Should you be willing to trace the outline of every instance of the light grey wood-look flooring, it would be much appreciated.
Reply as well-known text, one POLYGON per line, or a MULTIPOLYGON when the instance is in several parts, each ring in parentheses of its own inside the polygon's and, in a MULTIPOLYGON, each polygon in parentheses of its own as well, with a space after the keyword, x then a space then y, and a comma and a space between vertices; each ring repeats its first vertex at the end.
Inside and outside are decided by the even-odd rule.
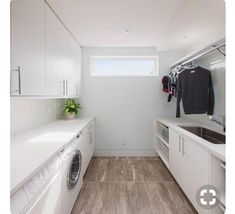
POLYGON ((161 160, 157 157, 134 158, 130 157, 94 157, 91 161, 87 170, 84 176, 84 182, 82 188, 71 213, 74 214, 191 214, 195 212, 190 205, 174 180, 172 176, 161 160))

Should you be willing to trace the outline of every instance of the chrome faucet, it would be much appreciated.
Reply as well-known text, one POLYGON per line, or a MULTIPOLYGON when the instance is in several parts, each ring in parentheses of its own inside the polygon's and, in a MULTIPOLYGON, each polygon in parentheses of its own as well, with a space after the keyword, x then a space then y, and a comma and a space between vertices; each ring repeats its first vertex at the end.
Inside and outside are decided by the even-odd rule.
POLYGON ((226 129, 225 120, 225 116, 220 115, 220 116, 222 119, 222 121, 217 119, 216 117, 212 116, 209 117, 210 120, 215 122, 223 127, 223 129, 224 133, 226 129))

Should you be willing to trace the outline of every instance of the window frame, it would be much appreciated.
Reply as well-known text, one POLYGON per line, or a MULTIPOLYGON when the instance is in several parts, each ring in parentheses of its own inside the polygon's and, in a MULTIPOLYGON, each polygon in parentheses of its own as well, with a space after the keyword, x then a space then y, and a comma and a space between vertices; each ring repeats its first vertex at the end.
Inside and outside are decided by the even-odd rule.
POLYGON ((94 56, 90 56, 90 76, 93 77, 157 77, 159 74, 159 65, 158 56, 156 55, 146 55, 142 56, 138 55, 137 56, 133 55, 123 55, 125 56, 120 55, 105 56, 97 55, 92 55, 94 56), (123 73, 119 75, 120 74, 99 74, 94 72, 95 68, 94 67, 94 60, 97 59, 104 59, 102 60, 109 59, 113 60, 118 59, 134 59, 138 60, 138 58, 141 59, 153 59, 155 63, 154 68, 154 72, 151 74, 130 74, 124 75, 123 73))

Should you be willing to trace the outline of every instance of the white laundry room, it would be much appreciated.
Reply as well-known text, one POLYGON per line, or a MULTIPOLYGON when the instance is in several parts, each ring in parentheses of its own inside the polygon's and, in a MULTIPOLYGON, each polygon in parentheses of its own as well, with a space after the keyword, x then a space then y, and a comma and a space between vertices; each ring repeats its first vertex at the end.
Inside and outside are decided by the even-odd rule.
POLYGON ((9 159, 9 165, 5 164, 9 172, 9 186, 6 202, 9 206, 7 210, 0 213, 25 214, 213 214, 235 213, 226 191, 233 190, 228 179, 232 173, 227 157, 234 152, 233 148, 225 149, 233 142, 229 134, 234 132, 229 117, 227 126, 227 111, 226 101, 232 101, 233 89, 226 89, 227 79, 233 82, 234 78, 227 77, 227 67, 234 61, 229 51, 233 52, 229 42, 234 38, 230 32, 229 1, 218 0, 78 0, 12 0, 6 3, 7 18, 3 22, 9 21, 7 48, 10 54, 5 53, 7 68, 3 71, 8 75, 4 81, 9 85, 7 96, 9 103, 9 125, 4 125, 7 129, 9 144, 9 159), (226 93, 231 93, 231 97, 226 99, 226 93))

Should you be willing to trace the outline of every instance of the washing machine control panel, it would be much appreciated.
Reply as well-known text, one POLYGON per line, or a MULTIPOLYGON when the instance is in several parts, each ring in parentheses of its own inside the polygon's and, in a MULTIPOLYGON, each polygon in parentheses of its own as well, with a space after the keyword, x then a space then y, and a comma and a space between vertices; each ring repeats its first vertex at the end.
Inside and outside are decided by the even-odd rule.
POLYGON ((41 187, 41 183, 38 177, 39 176, 35 176, 31 179, 25 184, 23 188, 26 195, 29 201, 30 200, 36 195, 36 194, 40 188, 41 187))
POLYGON ((44 189, 45 188, 43 188, 46 184, 51 178, 54 173, 61 167, 61 162, 60 157, 56 156, 28 181, 24 184, 22 188, 20 188, 17 192, 12 195, 11 196, 11 213, 15 214, 19 213, 23 210, 27 209, 27 206, 31 200, 44 189))

